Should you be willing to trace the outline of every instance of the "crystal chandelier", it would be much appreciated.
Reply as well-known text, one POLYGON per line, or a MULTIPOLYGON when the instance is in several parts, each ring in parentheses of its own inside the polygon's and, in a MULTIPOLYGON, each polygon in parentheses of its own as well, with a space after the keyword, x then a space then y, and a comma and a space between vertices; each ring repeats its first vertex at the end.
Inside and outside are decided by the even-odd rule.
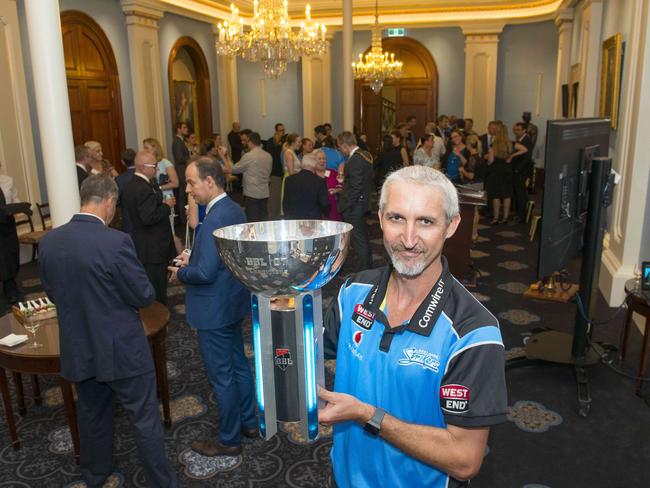
POLYGON ((289 22, 287 0, 254 0, 254 14, 249 30, 244 30, 244 21, 239 16, 239 10, 231 3, 231 18, 218 25, 219 36, 216 45, 218 55, 240 56, 245 60, 252 62, 262 61, 265 74, 270 78, 278 78, 287 68, 287 62, 297 62, 301 56, 320 56, 326 51, 327 45, 325 38, 326 26, 312 21, 310 5, 308 3, 305 10, 306 21, 301 23, 299 31, 292 29, 289 22))
POLYGON ((396 61, 394 53, 382 52, 382 31, 379 25, 378 18, 378 7, 376 0, 375 5, 375 22, 372 31, 372 36, 371 51, 364 57, 362 53, 359 54, 359 61, 351 63, 355 79, 362 79, 370 82, 370 86, 376 95, 380 92, 386 79, 394 78, 398 78, 402 76, 402 62, 396 61))

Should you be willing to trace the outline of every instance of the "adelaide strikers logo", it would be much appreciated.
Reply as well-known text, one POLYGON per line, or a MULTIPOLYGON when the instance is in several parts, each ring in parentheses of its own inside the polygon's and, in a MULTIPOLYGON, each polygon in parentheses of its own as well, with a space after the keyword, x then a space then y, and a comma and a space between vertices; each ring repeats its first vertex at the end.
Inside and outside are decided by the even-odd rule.
POLYGON ((275 348, 274 361, 274 365, 280 369, 284 371, 288 367, 293 366, 293 362, 291 354, 290 349, 286 347, 282 347, 278 348, 275 348))
POLYGON ((402 366, 418 365, 425 369, 428 369, 436 373, 439 371, 440 359, 438 355, 428 351, 413 347, 403 349, 404 358, 399 359, 398 364, 402 366))

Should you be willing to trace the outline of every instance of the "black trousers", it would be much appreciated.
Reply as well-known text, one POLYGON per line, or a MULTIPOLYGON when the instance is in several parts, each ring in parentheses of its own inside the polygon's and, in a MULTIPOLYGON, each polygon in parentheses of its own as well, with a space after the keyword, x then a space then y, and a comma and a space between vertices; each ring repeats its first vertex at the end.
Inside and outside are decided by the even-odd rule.
POLYGON ((177 214, 179 218, 179 224, 184 227, 186 223, 187 216, 186 215, 185 207, 187 204, 186 181, 185 176, 186 165, 182 165, 178 164, 176 168, 179 181, 179 186, 177 190, 177 214))
POLYGON ((264 221, 268 220, 268 198, 260 199, 245 196, 244 199, 245 211, 247 218, 248 222, 255 222, 264 221))
POLYGON ((146 273, 150 281, 154 288, 157 301, 165 305, 167 304, 167 284, 168 280, 167 273, 167 263, 146 263, 144 266, 146 273))
POLYGON ((521 222, 525 221, 526 215, 526 208, 528 200, 526 185, 526 181, 527 177, 525 173, 515 173, 513 177, 513 189, 515 210, 521 222))
POLYGON ((11 300, 16 299, 18 294, 18 290, 16 281, 13 277, 12 279, 3 280, 3 292, 5 297, 11 300))
POLYGON ((366 218, 366 209, 356 208, 343 213, 343 220, 353 226, 351 233, 351 244, 357 255, 357 271, 360 271, 372 268, 372 257, 367 225, 366 218))
POLYGON ((164 433, 161 423, 156 390, 155 373, 152 371, 139 376, 102 383, 93 378, 76 383, 78 399, 77 404, 78 421, 80 436, 80 466, 83 477, 89 488, 99 488, 113 471, 112 457, 113 423, 115 400, 119 401, 128 413, 131 421, 140 458, 142 462, 148 487, 173 488, 179 487, 176 475, 167 457, 164 444, 164 433))

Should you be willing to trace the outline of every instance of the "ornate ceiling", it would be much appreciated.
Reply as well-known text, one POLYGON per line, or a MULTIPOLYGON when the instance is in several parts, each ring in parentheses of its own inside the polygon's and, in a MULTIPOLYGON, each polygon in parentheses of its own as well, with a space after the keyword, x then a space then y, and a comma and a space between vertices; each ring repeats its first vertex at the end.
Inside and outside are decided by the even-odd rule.
MULTIPOLYGON (((379 0, 379 14, 381 23, 399 23, 403 25, 414 25, 457 24, 476 21, 499 22, 527 22, 548 19, 558 10, 575 0, 452 0, 379 0)), ((169 10, 217 18, 225 18, 229 13, 231 1, 240 9, 240 15, 245 18, 252 16, 254 0, 160 0, 169 10)), ((289 11, 292 21, 300 21, 304 16, 305 4, 310 3, 313 18, 334 28, 342 24, 342 0, 289 0, 289 11)), ((374 20, 375 0, 353 0, 354 25, 370 25, 374 20)))

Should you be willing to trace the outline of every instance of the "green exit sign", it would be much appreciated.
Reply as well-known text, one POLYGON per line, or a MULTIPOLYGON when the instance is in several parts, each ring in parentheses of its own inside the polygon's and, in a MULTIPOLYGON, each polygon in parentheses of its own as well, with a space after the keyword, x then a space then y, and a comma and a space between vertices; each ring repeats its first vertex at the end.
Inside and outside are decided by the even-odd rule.
POLYGON ((401 37, 405 36, 405 29, 403 28, 389 28, 388 27, 387 32, 388 37, 401 37))

